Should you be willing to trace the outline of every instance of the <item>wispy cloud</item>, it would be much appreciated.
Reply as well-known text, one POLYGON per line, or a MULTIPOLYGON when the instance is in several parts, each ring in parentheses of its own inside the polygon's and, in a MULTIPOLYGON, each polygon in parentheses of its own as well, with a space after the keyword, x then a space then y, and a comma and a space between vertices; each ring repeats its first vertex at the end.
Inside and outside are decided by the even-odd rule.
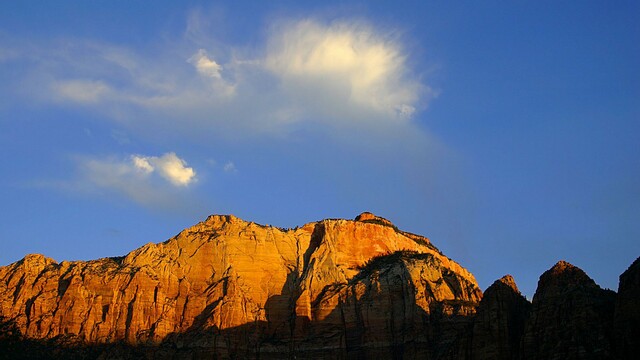
POLYGON ((200 49, 186 61, 192 64, 200 75, 206 78, 210 78, 211 89, 204 89, 204 92, 208 90, 215 93, 216 96, 221 96, 230 97, 235 95, 235 85, 223 79, 222 75, 223 67, 212 58, 208 54, 205 49, 200 49))
POLYGON ((104 101, 111 91, 110 87, 104 81, 78 80, 66 80, 52 83, 52 88, 51 90, 54 96, 58 96, 62 100, 67 100, 82 104, 96 104, 104 101))
MULTIPOLYGON (((28 49, 8 49, 3 52, 29 59, 24 80, 27 96, 36 96, 41 101, 82 106, 84 110, 100 112, 125 124, 152 126, 213 132, 238 131, 245 133, 285 132, 297 124, 312 122, 336 127, 357 124, 374 126, 406 124, 417 110, 426 106, 434 94, 407 62, 408 55, 399 39, 386 34, 363 22, 347 20, 329 23, 311 19, 278 22, 269 29, 264 43, 251 48, 241 44, 225 44, 221 39, 211 40, 212 47, 191 42, 188 35, 176 44, 167 44, 164 49, 152 52, 126 48, 84 40, 66 40, 61 44, 43 45, 31 44, 28 49)), ((189 23, 189 31, 194 32, 198 25, 189 23)))

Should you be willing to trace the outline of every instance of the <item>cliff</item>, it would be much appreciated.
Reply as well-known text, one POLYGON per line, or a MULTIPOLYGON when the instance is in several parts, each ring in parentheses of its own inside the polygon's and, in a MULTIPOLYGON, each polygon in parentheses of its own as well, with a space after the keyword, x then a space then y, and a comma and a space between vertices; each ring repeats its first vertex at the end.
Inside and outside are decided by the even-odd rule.
POLYGON ((229 358, 270 359, 460 359, 632 359, 638 357, 640 333, 640 258, 620 276, 619 293, 601 289, 583 270, 561 260, 541 276, 532 303, 521 295, 512 276, 507 275, 493 283, 483 295, 471 273, 441 253, 427 238, 402 231, 386 219, 365 212, 352 220, 331 219, 310 223, 294 230, 265 226, 230 216, 214 215, 162 243, 146 245, 122 257, 60 263, 41 255, 31 255, 0 270, 0 359, 80 358, 119 359, 127 358, 182 359, 229 358))
POLYGON ((213 216, 162 243, 146 245, 122 257, 58 263, 41 255, 31 255, 0 270, 0 315, 25 337, 33 340, 72 337, 83 344, 106 344, 120 342, 136 346, 155 346, 169 343, 203 350, 206 354, 221 355, 243 353, 250 355, 292 353, 311 354, 315 352, 363 356, 377 349, 389 349, 388 354, 405 351, 415 353, 426 347, 433 354, 455 351, 461 320, 473 314, 482 294, 472 274, 437 250, 427 238, 401 231, 387 220, 365 212, 355 220, 324 220, 288 230, 247 222, 233 216, 213 216))

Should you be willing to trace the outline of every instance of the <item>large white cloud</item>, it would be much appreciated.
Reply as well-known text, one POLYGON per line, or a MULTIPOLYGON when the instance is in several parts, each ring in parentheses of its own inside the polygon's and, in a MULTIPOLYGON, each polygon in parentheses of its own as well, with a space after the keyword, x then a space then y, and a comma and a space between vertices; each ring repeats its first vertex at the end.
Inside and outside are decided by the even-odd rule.
POLYGON ((311 102, 313 98, 321 98, 332 93, 337 93, 342 95, 347 104, 387 115, 389 118, 410 116, 414 111, 423 87, 420 83, 408 77, 410 72, 406 64, 406 56, 402 54, 399 44, 376 33, 372 27, 361 23, 338 22, 328 26, 312 20, 305 20, 278 27, 271 33, 265 64, 267 68, 277 74, 285 86, 298 90, 305 87, 314 91, 313 97, 304 100, 311 102))
POLYGON ((86 41, 65 40, 65 46, 50 45, 30 46, 28 51, 10 50, 29 60, 30 70, 23 83, 24 93, 45 101, 62 102, 101 112, 121 122, 142 129, 155 126, 173 129, 215 132, 240 131, 245 133, 280 132, 296 124, 311 122, 333 126, 356 124, 383 125, 406 124, 417 109, 424 107, 433 95, 428 86, 421 82, 419 74, 407 64, 407 54, 398 39, 388 36, 365 23, 347 20, 330 23, 309 19, 279 22, 269 30, 264 43, 252 48, 215 41, 216 46, 190 43, 188 37, 159 51, 149 52, 86 41))

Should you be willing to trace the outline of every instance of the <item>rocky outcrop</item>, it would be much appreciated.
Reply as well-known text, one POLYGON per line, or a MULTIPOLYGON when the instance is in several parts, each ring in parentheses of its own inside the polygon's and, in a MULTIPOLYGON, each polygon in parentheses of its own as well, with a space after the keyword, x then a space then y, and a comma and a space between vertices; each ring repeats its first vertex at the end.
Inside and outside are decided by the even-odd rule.
POLYGON ((506 275, 492 284, 485 292, 482 300, 477 310, 477 314, 474 322, 472 338, 472 359, 503 359, 508 360, 520 358, 520 343, 524 333, 525 323, 529 315, 531 304, 519 291, 512 276, 506 275))
POLYGON ((460 329, 466 325, 482 295, 473 276, 465 269, 439 252, 427 238, 400 231, 387 220, 366 212, 354 220, 324 220, 293 229, 283 229, 247 222, 232 216, 212 216, 163 243, 146 245, 123 257, 58 263, 41 255, 29 255, 22 260, 0 269, 0 315, 28 339, 49 339, 72 336, 85 344, 108 344, 121 341, 137 347, 167 345, 176 348, 197 349, 207 355, 243 354, 263 358, 269 354, 337 354, 360 356, 384 352, 390 357, 427 351, 434 356, 454 352, 460 329))
POLYGON ((41 255, 31 255, 0 270, 0 358, 87 358, 110 359, 135 358, 174 359, 238 358, 381 359, 629 359, 637 357, 639 332, 640 260, 636 260, 620 278, 619 294, 601 288, 580 269, 562 260, 541 276, 532 304, 521 295, 512 277, 507 275, 491 285, 483 295, 471 273, 441 253, 427 238, 402 231, 386 219, 365 212, 353 220, 330 219, 311 223, 292 230, 260 225, 231 216, 215 215, 160 244, 150 243, 122 257, 60 263, 41 255))
POLYGON ((615 307, 615 335, 616 343, 619 355, 625 359, 631 359, 640 355, 640 257, 633 262, 633 263, 620 277, 617 300, 615 307))
POLYGON ((541 276, 533 299, 531 313, 527 323, 523 341, 523 350, 522 354, 524 359, 607 359, 615 357, 612 335, 615 295, 613 291, 602 289, 580 269, 564 261, 560 261, 541 276))

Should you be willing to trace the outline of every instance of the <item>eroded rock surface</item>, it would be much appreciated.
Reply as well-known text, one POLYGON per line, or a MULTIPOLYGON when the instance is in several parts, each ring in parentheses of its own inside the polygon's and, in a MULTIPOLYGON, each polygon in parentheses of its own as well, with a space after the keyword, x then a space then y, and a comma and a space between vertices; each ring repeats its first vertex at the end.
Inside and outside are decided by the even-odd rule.
POLYGON ((636 260, 620 278, 619 294, 601 288, 580 269, 562 260, 541 276, 532 304, 521 295, 512 277, 507 275, 491 285, 483 296, 472 274, 442 253, 425 237, 402 231, 386 219, 365 212, 353 220, 323 220, 290 230, 250 223, 232 216, 212 216, 163 243, 146 245, 122 257, 60 263, 41 255, 31 255, 0 270, 0 358, 87 358, 110 359, 137 358, 172 359, 246 358, 349 359, 635 359, 639 351, 640 260, 636 260))
POLYGON ((200 349, 207 355, 244 354, 249 355, 290 353, 364 356, 383 348, 387 355, 420 353, 428 350, 432 356, 454 352, 460 328, 467 325, 482 295, 472 274, 442 254, 424 237, 400 231, 390 221, 365 212, 355 220, 324 220, 288 230, 248 222, 232 216, 212 216, 163 243, 146 245, 122 257, 58 263, 41 255, 31 255, 0 270, 0 317, 9 321, 28 339, 50 339, 62 336, 72 336, 87 344, 106 344, 120 341, 137 346, 169 344, 200 349))

